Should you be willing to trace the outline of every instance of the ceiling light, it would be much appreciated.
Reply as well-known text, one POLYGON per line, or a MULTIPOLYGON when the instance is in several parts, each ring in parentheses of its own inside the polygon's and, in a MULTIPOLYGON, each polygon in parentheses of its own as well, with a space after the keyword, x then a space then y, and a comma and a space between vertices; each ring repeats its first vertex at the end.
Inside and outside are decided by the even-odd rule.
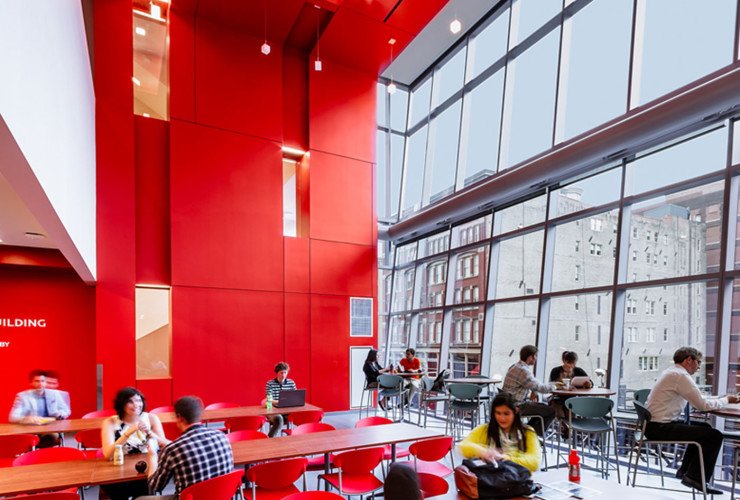
POLYGON ((395 84, 391 81, 387 86, 387 91, 389 94, 393 94, 396 92, 397 88, 395 84))
POLYGON ((132 77, 132 79, 133 83, 137 86, 140 86, 141 84, 140 80, 135 77, 132 77))
POLYGON ((462 27, 461 23, 458 19, 454 19, 450 24, 450 30, 453 34, 457 34, 461 31, 462 27))
POLYGON ((146 36, 146 30, 142 27, 137 26, 135 29, 135 33, 138 35, 142 36, 146 36))
POLYGON ((262 44, 261 49, 262 54, 267 55, 269 55, 271 50, 271 48, 269 44, 265 42, 265 43, 262 44))
POLYGON ((316 59, 314 63, 314 67, 315 71, 319 72, 322 71, 322 61, 318 59, 316 59))
POLYGON ((150 114, 148 113, 143 113, 142 116, 148 118, 150 117, 150 114))
POLYGON ((47 237, 43 234, 35 232, 26 232, 25 234, 26 238, 34 240, 40 240, 45 238, 47 237))

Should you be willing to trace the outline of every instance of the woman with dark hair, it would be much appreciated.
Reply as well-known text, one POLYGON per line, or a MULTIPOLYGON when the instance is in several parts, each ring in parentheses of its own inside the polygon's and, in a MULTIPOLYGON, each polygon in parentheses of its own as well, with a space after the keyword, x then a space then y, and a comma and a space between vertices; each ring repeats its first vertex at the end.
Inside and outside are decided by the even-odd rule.
POLYGON ((539 469, 541 450, 538 438, 533 428, 523 424, 519 412, 516 402, 512 396, 502 391, 493 400, 491 406, 491 421, 487 424, 483 424, 475 428, 460 444, 460 450, 465 458, 480 458, 491 461, 496 460, 509 460, 523 466, 533 472, 539 469))
POLYGON ((579 376, 584 377, 588 376, 586 372, 581 368, 576 366, 578 359, 577 353, 572 351, 564 351, 561 358, 562 360, 562 365, 554 367, 551 371, 549 381, 552 382, 562 382, 563 378, 572 379, 579 376))
MULTIPOLYGON (((158 449, 170 442, 165 438, 160 420, 156 415, 145 412, 146 404, 143 394, 134 387, 124 387, 118 391, 114 400, 114 408, 117 414, 107 418, 103 421, 101 434, 102 452, 105 458, 112 459, 117 445, 122 446, 124 454, 146 454, 149 448, 158 449)), ((112 500, 123 500, 149 494, 146 479, 100 486, 112 500)))
MULTIPOLYGON (((370 349, 368 353, 363 367, 363 371, 366 377, 367 384, 367 388, 378 388, 378 375, 391 372, 393 368, 384 368, 379 365, 377 358, 378 351, 375 349, 370 349)), ((378 405, 383 409, 385 409, 385 398, 383 398, 378 400, 378 405)))

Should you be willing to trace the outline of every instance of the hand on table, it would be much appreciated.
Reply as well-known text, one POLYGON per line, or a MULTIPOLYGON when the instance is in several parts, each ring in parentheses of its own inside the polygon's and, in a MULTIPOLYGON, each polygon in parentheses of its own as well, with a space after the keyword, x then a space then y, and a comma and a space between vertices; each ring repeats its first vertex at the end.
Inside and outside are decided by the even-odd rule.
POLYGON ((740 398, 736 395, 732 394, 733 395, 728 394, 727 397, 729 403, 731 404, 735 404, 739 402, 740 402, 740 398))

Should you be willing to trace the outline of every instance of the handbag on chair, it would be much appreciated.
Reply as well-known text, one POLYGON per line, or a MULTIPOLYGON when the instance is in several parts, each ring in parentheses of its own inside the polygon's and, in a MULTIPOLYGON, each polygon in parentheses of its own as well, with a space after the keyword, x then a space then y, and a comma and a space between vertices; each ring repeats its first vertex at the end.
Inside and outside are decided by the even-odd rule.
POLYGON ((541 488, 532 481, 530 471, 524 467, 511 461, 490 462, 478 459, 474 460, 466 459, 462 464, 456 467, 454 471, 455 483, 458 491, 473 499, 515 498, 533 494, 541 488))

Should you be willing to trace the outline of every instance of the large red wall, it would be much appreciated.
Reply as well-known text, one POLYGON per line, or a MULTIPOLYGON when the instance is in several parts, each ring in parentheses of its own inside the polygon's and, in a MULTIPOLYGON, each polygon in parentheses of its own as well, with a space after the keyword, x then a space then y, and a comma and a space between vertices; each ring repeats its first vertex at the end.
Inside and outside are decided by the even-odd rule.
POLYGON ((0 417, 0 421, 6 421, 15 393, 28 388, 27 374, 31 369, 38 368, 58 371, 60 376, 60 388, 70 392, 73 416, 77 417, 95 408, 95 322, 94 311, 95 291, 79 279, 72 269, 55 269, 10 265, 0 265, 0 318, 7 320, 26 319, 44 319, 46 327, 28 327, 12 328, 0 325, 0 342, 10 342, 9 346, 0 348, 0 417))

